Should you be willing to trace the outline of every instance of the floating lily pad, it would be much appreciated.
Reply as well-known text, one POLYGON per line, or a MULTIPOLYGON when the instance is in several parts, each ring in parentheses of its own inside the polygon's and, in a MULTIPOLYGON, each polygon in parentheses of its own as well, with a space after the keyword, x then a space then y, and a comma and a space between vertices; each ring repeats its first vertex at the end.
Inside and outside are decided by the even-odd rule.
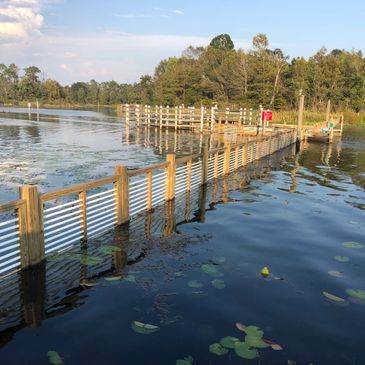
POLYGON ((193 361, 193 358, 190 356, 188 356, 181 360, 177 360, 176 363, 176 365, 192 365, 193 361))
POLYGON ((112 276, 110 277, 105 277, 105 280, 110 281, 116 281, 121 280, 122 276, 112 276))
POLYGON ((350 260, 350 258, 346 256, 334 256, 334 259, 339 262, 349 262, 350 260))
POLYGON ((132 283, 135 283, 136 282, 136 278, 137 278, 135 275, 129 274, 122 280, 132 283))
POLYGON ((52 350, 47 352, 47 355, 50 363, 54 365, 63 365, 63 363, 62 359, 59 354, 55 351, 52 350))
POLYGON ((263 341, 269 345, 273 350, 278 351, 283 350, 283 347, 280 345, 270 340, 263 339, 263 341))
POLYGON ((102 258, 96 256, 82 255, 80 258, 80 263, 83 265, 91 266, 99 264, 103 262, 102 258))
POLYGON ((219 270, 217 266, 211 263, 207 263, 209 264, 203 264, 201 267, 202 271, 207 274, 214 277, 221 277, 225 275, 221 272, 219 270))
POLYGON ((357 289, 359 290, 350 289, 346 289, 346 293, 351 297, 360 300, 365 300, 365 290, 357 289))
POLYGON ((108 254, 114 252, 119 252, 123 250, 120 247, 112 245, 105 245, 100 247, 99 246, 98 250, 101 254, 102 253, 108 254))
POLYGON ((245 341, 250 347, 259 348, 265 348, 270 346, 260 337, 255 336, 251 335, 246 335, 245 337, 245 341))
POLYGON ((356 249, 360 249, 364 247, 364 245, 360 243, 356 242, 346 242, 342 243, 342 246, 346 248, 356 249))
POLYGON ((236 324, 236 328, 240 330, 241 331, 245 332, 246 326, 242 324, 237 322, 236 324))
POLYGON ((334 295, 330 293, 323 291, 322 294, 328 299, 333 302, 342 303, 346 302, 345 299, 342 298, 334 295))
POLYGON ((188 282, 188 286, 192 288, 200 288, 204 286, 204 284, 196 280, 192 280, 188 282))
POLYGON ((225 348, 219 343, 214 343, 209 346, 209 351, 214 354, 219 356, 227 354, 229 350, 225 348))
POLYGON ((341 278, 339 277, 343 277, 342 273, 338 271, 331 270, 327 272, 329 273, 328 274, 334 277, 341 278))
POLYGON ((184 275, 182 271, 179 271, 174 273, 175 277, 183 277, 184 275))
POLYGON ((258 353, 256 349, 251 348, 246 342, 235 342, 235 348, 234 348, 236 355, 245 359, 254 359, 258 357, 258 353))
POLYGON ((245 331, 247 335, 255 337, 262 338, 262 337, 264 333, 263 331, 259 329, 259 327, 250 325, 252 326, 246 326, 244 331, 245 331))
POLYGON ((221 290, 225 288, 226 286, 224 280, 220 279, 215 279, 211 281, 212 284, 216 289, 221 290))
POLYGON ((235 345, 234 347, 235 342, 239 341, 239 339, 235 337, 230 336, 226 336, 228 337, 225 337, 220 340, 220 344, 224 347, 230 349, 234 349, 235 345))
POLYGON ((159 330, 159 327, 151 324, 146 324, 138 321, 134 321, 133 323, 132 321, 131 327, 136 333, 143 334, 151 334, 159 330))

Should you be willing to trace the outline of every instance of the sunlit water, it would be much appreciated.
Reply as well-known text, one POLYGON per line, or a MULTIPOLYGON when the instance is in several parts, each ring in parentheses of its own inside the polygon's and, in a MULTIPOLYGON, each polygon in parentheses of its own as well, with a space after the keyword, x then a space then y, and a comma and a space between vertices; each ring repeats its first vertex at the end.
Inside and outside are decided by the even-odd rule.
MULTIPOLYGON (((32 296, 27 289, 32 281, 25 275, 16 277, 20 282, 17 294, 6 304, 5 295, 0 297, 0 364, 49 364, 48 351, 55 350, 65 364, 85 364, 170 365, 264 364, 276 365, 294 364, 317 365, 364 364, 365 302, 365 222, 365 129, 347 127, 342 142, 332 145, 308 144, 300 155, 281 158, 273 171, 264 167, 252 167, 249 181, 242 175, 231 177, 230 181, 220 181, 216 189, 213 185, 191 197, 192 204, 187 223, 178 217, 172 218, 163 210, 150 220, 144 216, 140 224, 133 222, 119 231, 108 234, 94 242, 87 253, 95 258, 104 251, 100 247, 111 244, 128 253, 127 265, 110 265, 96 273, 92 263, 80 265, 74 274, 67 274, 79 258, 76 254, 47 261, 47 290, 42 289, 42 280, 37 280, 32 296), (219 355, 210 352, 223 337, 232 336, 243 342, 246 334, 236 328, 236 322, 260 327, 264 333, 262 337, 282 346, 282 351, 275 351, 270 347, 257 349, 257 358, 250 360, 239 357, 233 349, 218 348, 225 354, 219 355), (159 329, 148 334, 136 333, 133 321, 155 325, 159 329), (271 275, 264 279, 259 272, 267 265, 271 275), (29 319, 29 311, 37 314, 29 319), (186 362, 176 363, 188 357, 186 362), (30 311, 29 302, 34 304, 30 311)), ((145 149, 139 146, 142 160, 145 149)), ((159 159, 157 154, 150 161, 159 159)))

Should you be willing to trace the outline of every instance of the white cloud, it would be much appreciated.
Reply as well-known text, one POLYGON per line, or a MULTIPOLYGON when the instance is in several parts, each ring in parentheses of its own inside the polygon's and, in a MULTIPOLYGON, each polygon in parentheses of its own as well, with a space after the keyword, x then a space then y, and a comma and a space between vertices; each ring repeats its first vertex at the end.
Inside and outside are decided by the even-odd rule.
POLYGON ((38 34, 44 23, 44 18, 40 13, 40 0, 10 0, 2 5, 0 3, 0 42, 12 40, 21 40, 26 38, 32 34, 38 34))
POLYGON ((127 13, 125 14, 111 14, 115 17, 117 17, 127 19, 144 18, 150 18, 151 16, 152 15, 142 14, 131 13, 127 13))
POLYGON ((184 14, 184 12, 180 10, 176 9, 170 11, 174 14, 180 15, 184 14))

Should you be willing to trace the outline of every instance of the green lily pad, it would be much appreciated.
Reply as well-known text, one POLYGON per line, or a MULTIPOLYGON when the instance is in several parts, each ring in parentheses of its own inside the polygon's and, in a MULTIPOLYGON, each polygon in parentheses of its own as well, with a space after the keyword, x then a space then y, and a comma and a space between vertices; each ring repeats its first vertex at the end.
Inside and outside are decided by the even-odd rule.
POLYGON ((234 348, 236 355, 245 359, 254 359, 258 357, 258 353, 256 349, 251 348, 246 342, 235 342, 235 348, 234 348))
POLYGON ((215 279, 211 281, 212 284, 216 289, 221 290, 225 288, 226 286, 224 280, 220 279, 215 279))
POLYGON ((108 254, 114 252, 119 252, 123 250, 120 247, 112 245, 105 245, 100 247, 99 246, 98 250, 101 254, 102 253, 108 254))
POLYGON ((259 337, 251 335, 246 335, 245 337, 245 341, 250 347, 259 348, 264 348, 269 347, 269 345, 263 341, 261 337, 259 337))
POLYGON ((122 276, 112 276, 110 277, 105 277, 105 280, 110 281, 117 281, 121 280, 122 276))
POLYGON ((342 243, 342 246, 346 248, 356 249, 360 249, 364 247, 364 245, 360 243, 356 242, 346 242, 342 243))
POLYGON ((346 289, 346 293, 351 297, 360 300, 365 300, 365 290, 357 289, 359 290, 350 289, 346 289))
POLYGON ((209 351, 214 354, 220 356, 227 354, 229 350, 225 348, 219 343, 214 343, 209 346, 209 351))
POLYGON ((133 323, 132 321, 131 327, 136 333, 143 334, 151 334, 159 330, 159 327, 151 324, 146 324, 138 321, 134 321, 133 323))
POLYGON ((226 336, 228 337, 225 337, 220 340, 220 344, 224 347, 230 349, 234 349, 235 345, 234 347, 235 342, 239 341, 239 339, 235 337, 230 336, 226 336))
POLYGON ((91 266, 99 264, 103 262, 102 258, 96 256, 82 255, 80 258, 80 263, 83 265, 91 266))
POLYGON ((136 282, 136 278, 137 278, 135 275, 129 274, 122 280, 132 283, 135 283, 136 282))
POLYGON ((219 270, 217 266, 211 263, 207 263, 209 264, 203 264, 201 267, 202 271, 207 274, 214 277, 221 277, 225 275, 221 272, 219 270))
POLYGON ((188 282, 188 286, 192 288, 200 288, 204 286, 204 284, 196 280, 192 280, 188 282))
POLYGON ((176 365, 192 365, 193 361, 193 358, 190 356, 188 356, 181 360, 177 360, 176 363, 176 365))
POLYGON ((334 259, 339 262, 349 262, 350 260, 350 258, 346 256, 334 256, 334 259))
POLYGON ((62 359, 59 354, 55 351, 52 350, 47 352, 47 355, 50 363, 54 365, 63 365, 63 363, 62 359))
POLYGON ((245 327, 245 331, 247 335, 259 338, 262 338, 264 333, 263 331, 259 329, 259 327, 250 325, 252 326, 247 326, 245 327))

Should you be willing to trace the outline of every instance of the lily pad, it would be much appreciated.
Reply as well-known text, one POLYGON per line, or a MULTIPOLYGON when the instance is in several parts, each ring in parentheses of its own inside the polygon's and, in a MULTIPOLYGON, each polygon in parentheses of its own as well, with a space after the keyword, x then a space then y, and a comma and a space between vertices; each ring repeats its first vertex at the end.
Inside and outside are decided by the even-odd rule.
POLYGON ((364 245, 360 243, 356 242, 346 242, 342 243, 342 246, 346 248, 356 249, 360 249, 364 247, 364 245))
POLYGON ((342 298, 334 295, 330 293, 323 291, 322 294, 328 299, 333 302, 342 303, 346 302, 345 299, 342 298))
POLYGON ((334 259, 339 262, 349 262, 350 260, 350 258, 346 256, 334 256, 334 259))
POLYGON ((270 346, 273 350, 278 351, 283 350, 283 347, 280 345, 274 342, 274 341, 263 339, 264 342, 270 346))
POLYGON ((360 300, 365 300, 365 290, 357 289, 359 290, 350 289, 346 289, 346 293, 351 297, 360 300))
POLYGON ((230 336, 226 336, 228 337, 225 337, 220 340, 220 344, 224 347, 230 349, 234 349, 235 345, 234 347, 235 342, 239 341, 239 339, 235 337, 230 336))
POLYGON ((225 284, 224 280, 220 279, 215 279, 211 281, 212 284, 216 289, 221 290, 225 288, 226 287, 225 284))
POLYGON ((196 280, 192 280, 188 282, 188 286, 192 288, 200 288, 204 286, 204 284, 196 280))
POLYGON ((110 281, 116 281, 121 280, 122 276, 112 276, 110 277, 105 277, 105 280, 110 281))
POLYGON ((190 356, 188 356, 181 360, 177 360, 176 363, 176 365, 192 365, 193 361, 193 358, 190 356))
POLYGON ((328 274, 334 277, 340 278, 343 277, 342 273, 338 271, 337 271, 332 270, 328 271, 328 274))
POLYGON ((59 354, 55 351, 52 350, 47 352, 47 355, 50 363, 54 365, 63 365, 63 363, 62 359, 59 354))
POLYGON ((234 348, 236 355, 245 359, 254 359, 258 357, 258 353, 256 349, 251 348, 246 342, 235 342, 235 348, 234 348))
POLYGON ((102 258, 96 256, 82 255, 80 258, 80 262, 82 265, 93 266, 102 263, 102 258))
POLYGON ((225 348, 219 343, 214 343, 209 346, 209 351, 214 354, 220 356, 227 354, 229 350, 225 348))
POLYGON ((201 267, 202 271, 207 274, 214 277, 221 277, 225 275, 221 272, 219 270, 217 266, 211 263, 207 263, 209 264, 203 264, 201 267))
POLYGON ((244 331, 245 331, 247 335, 255 337, 262 338, 262 337, 264 333, 263 331, 259 329, 259 327, 250 325, 252 326, 246 326, 244 331))
POLYGON ((100 247, 99 246, 98 250, 101 254, 102 253, 108 254, 114 252, 119 252, 123 250, 120 247, 112 245, 105 245, 100 247))
POLYGON ((259 348, 265 348, 270 346, 260 337, 255 336, 251 335, 246 335, 245 337, 245 341, 250 347, 259 348))
POLYGON ((134 321, 133 323, 132 321, 131 327, 136 333, 143 334, 151 334, 159 330, 159 327, 151 324, 146 324, 138 321, 134 321))

